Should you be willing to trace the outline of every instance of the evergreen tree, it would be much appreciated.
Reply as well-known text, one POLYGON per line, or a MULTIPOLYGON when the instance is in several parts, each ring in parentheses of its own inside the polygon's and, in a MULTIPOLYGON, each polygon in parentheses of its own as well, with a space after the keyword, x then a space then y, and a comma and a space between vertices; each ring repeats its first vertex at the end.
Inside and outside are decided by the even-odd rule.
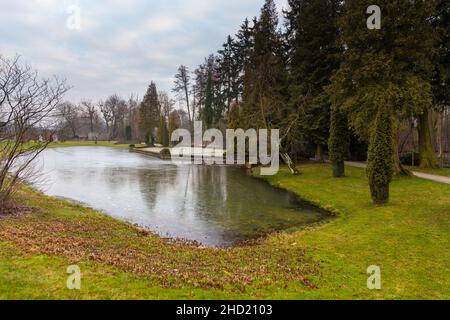
POLYGON ((213 90, 212 75, 210 70, 208 74, 205 97, 205 103, 204 107, 202 111, 202 119, 207 129, 212 128, 213 124, 214 113, 213 106, 213 90))
MULTIPOLYGON (((344 10, 339 20, 339 24, 341 32, 341 45, 345 50, 342 56, 342 62, 339 70, 333 78, 330 88, 333 104, 336 108, 342 108, 348 116, 350 125, 361 138, 368 140, 370 136, 369 129, 374 123, 373 115, 377 113, 380 107, 379 102, 382 101, 392 107, 394 136, 397 135, 398 122, 402 119, 408 119, 417 114, 422 119, 427 118, 426 114, 431 107, 431 89, 430 80, 434 47, 434 33, 429 21, 435 10, 434 1, 414 1, 410 2, 381 0, 377 3, 382 9, 382 25, 380 30, 368 30, 366 23, 366 9, 371 3, 365 0, 344 1, 344 10)), ((396 146, 394 157, 397 169, 401 169, 396 146)), ((425 127, 429 121, 424 121, 421 131, 426 132, 425 127)), ((394 139, 394 147, 398 142, 394 139)), ((434 156, 432 150, 428 154, 434 156)), ((428 148, 424 142, 423 147, 428 148)))
POLYGON ((324 88, 330 83, 331 74, 338 68, 337 54, 341 51, 337 43, 338 30, 337 17, 341 0, 288 0, 290 9, 285 12, 286 22, 286 35, 290 65, 289 86, 290 104, 292 109, 300 113, 298 122, 299 130, 305 140, 316 146, 316 158, 321 161, 322 155, 322 148, 327 145, 330 124, 330 99, 324 88), (307 103, 305 103, 305 97, 307 97, 307 103))
POLYGON ((159 121, 159 105, 158 96, 156 84, 152 81, 148 88, 143 100, 140 105, 139 110, 139 129, 147 144, 154 144, 154 138, 153 134, 154 130, 157 126, 159 121))
POLYGON ((437 14, 433 24, 435 29, 439 35, 439 40, 436 44, 438 53, 434 69, 432 78, 434 102, 437 107, 440 108, 450 105, 450 1, 442 0, 438 0, 437 10, 437 14))
POLYGON ((165 117, 161 116, 160 118, 160 122, 158 130, 158 139, 160 144, 164 147, 168 147, 169 145, 169 137, 167 125, 165 117))
POLYGON ((393 167, 394 163, 393 159, 394 149, 394 145, 392 131, 392 119, 391 110, 387 104, 385 105, 381 105, 377 113, 373 129, 371 133, 368 155, 368 161, 367 174, 372 198, 375 204, 383 204, 389 202, 389 186, 394 172, 393 167))
POLYGON ((227 36, 227 41, 223 44, 222 49, 218 51, 219 58, 218 59, 218 68, 217 72, 219 76, 219 81, 221 82, 222 92, 224 99, 226 103, 226 107, 227 113, 233 101, 238 101, 239 93, 239 68, 238 61, 236 58, 236 51, 235 49, 237 45, 231 36, 227 36))
POLYGON ((349 134, 347 119, 345 115, 339 110, 336 108, 332 110, 331 115, 330 137, 329 140, 329 157, 332 162, 333 168, 333 173, 334 177, 343 177, 345 174, 345 167, 344 163, 345 159, 349 152, 350 135, 349 134))
POLYGON ((437 7, 438 11, 433 23, 434 28, 436 29, 439 35, 439 40, 437 43, 437 53, 438 51, 432 78, 434 105, 439 115, 437 121, 437 139, 441 161, 441 165, 443 165, 445 148, 444 145, 444 136, 445 126, 444 122, 446 109, 450 108, 450 1, 442 0, 438 0, 438 4, 437 7))
POLYGON ((236 65, 236 72, 238 72, 238 78, 236 83, 237 87, 237 99, 242 98, 243 94, 244 87, 244 83, 245 67, 249 64, 251 52, 254 46, 254 29, 250 25, 250 21, 246 18, 236 35, 237 40, 233 49, 234 53, 233 55, 235 59, 236 65))
POLYGON ((222 70, 221 69, 222 62, 220 56, 216 56, 216 60, 214 62, 211 69, 212 83, 212 100, 213 118, 212 122, 214 125, 219 123, 223 117, 225 112, 228 108, 227 103, 227 99, 228 101, 227 95, 228 91, 226 89, 226 85, 223 80, 224 79, 221 74, 222 70))
POLYGON ((195 98, 197 102, 199 115, 202 117, 204 105, 205 105, 206 93, 206 89, 208 77, 209 73, 214 74, 215 70, 216 57, 212 54, 207 58, 205 58, 204 62, 197 67, 194 72, 195 77, 194 79, 193 90, 195 93, 195 98))
POLYGON ((125 133, 126 141, 131 141, 132 139, 132 127, 129 125, 127 125, 125 129, 125 133))
POLYGON ((285 94, 283 91, 285 84, 285 71, 283 62, 280 56, 281 38, 277 30, 278 22, 278 14, 273 0, 266 0, 261 12, 260 18, 256 23, 254 27, 254 47, 250 55, 250 60, 246 67, 244 85, 242 118, 247 123, 243 123, 246 127, 261 128, 270 128, 279 123, 281 118, 281 112, 284 105, 284 100, 285 94))

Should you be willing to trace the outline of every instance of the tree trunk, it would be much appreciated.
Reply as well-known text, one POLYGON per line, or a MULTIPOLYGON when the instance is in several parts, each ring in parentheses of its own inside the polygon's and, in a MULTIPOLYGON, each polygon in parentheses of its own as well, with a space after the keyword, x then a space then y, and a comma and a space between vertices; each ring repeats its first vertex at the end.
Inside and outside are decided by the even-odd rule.
POLYGON ((396 175, 407 176, 412 174, 410 171, 403 167, 400 160, 400 149, 399 151, 400 146, 398 142, 399 142, 399 125, 398 121, 394 120, 393 123, 394 123, 393 128, 393 133, 394 153, 393 155, 394 159, 394 171, 396 175))
POLYGON ((438 168, 438 164, 433 148, 431 140, 430 124, 429 119, 429 111, 425 110, 423 114, 419 116, 418 121, 419 119, 419 126, 418 130, 419 134, 419 142, 420 164, 420 168, 438 168))
POLYGON ((440 166, 442 169, 444 166, 444 150, 442 132, 443 134, 443 110, 441 110, 438 115, 437 134, 437 139, 439 148, 439 152, 440 166))
POLYGON ((319 144, 317 144, 316 149, 315 156, 315 160, 321 162, 323 162, 323 153, 322 146, 319 144))
POLYGON ((378 185, 373 185, 370 186, 372 199, 375 204, 378 205, 385 204, 389 202, 389 184, 380 184, 378 185))
POLYGON ((300 173, 298 169, 287 152, 281 152, 280 155, 281 157, 288 167, 290 171, 293 175, 299 175, 300 173))
POLYGON ((193 123, 190 110, 189 97, 188 88, 186 84, 185 86, 185 94, 187 107, 188 113, 188 117, 190 124, 191 132, 192 134, 194 130, 193 123))
POLYGON ((94 123, 92 115, 90 118, 90 126, 91 140, 94 134, 94 123))
POLYGON ((345 165, 344 161, 336 161, 332 163, 333 175, 333 176, 337 178, 344 177, 345 175, 345 165))

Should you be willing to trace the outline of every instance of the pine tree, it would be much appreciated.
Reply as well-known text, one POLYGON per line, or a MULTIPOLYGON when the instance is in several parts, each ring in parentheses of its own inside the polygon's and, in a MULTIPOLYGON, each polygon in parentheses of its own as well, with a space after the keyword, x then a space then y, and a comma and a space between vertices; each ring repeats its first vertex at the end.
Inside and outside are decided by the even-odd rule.
POLYGON ((288 52, 290 64, 289 84, 290 105, 293 110, 297 110, 300 114, 298 123, 299 131, 306 141, 316 145, 316 158, 321 161, 322 155, 322 148, 327 145, 330 123, 330 100, 324 88, 329 85, 331 76, 338 67, 337 55, 340 51, 337 41, 338 32, 337 19, 338 12, 341 0, 289 0, 290 9, 285 12, 286 22, 286 37, 288 45, 288 52), (305 96, 308 101, 304 104, 305 96))
POLYGON ((372 198, 375 204, 386 204, 389 200, 389 186, 393 176, 394 170, 394 162, 393 158, 394 150, 394 145, 392 131, 392 118, 391 111, 387 105, 382 105, 378 110, 370 140, 368 155, 368 161, 367 174, 372 198))
POLYGON ((209 73, 213 74, 215 71, 216 57, 212 54, 206 58, 203 63, 199 65, 197 69, 195 69, 194 73, 195 77, 194 79, 193 90, 195 93, 195 98, 197 102, 199 116, 202 117, 203 109, 205 105, 206 93, 207 82, 209 73))
POLYGON ((212 75, 210 70, 208 74, 205 97, 205 103, 204 107, 202 111, 202 119, 207 129, 212 128, 213 124, 214 117, 213 102, 213 90, 212 75))
POLYGON ((277 30, 278 22, 278 14, 273 0, 266 0, 261 12, 260 18, 256 23, 254 29, 254 47, 251 52, 249 62, 246 67, 245 72, 242 114, 242 118, 246 120, 245 126, 256 128, 270 128, 279 123, 281 116, 281 111, 284 105, 285 68, 281 56, 280 58, 281 38, 277 30))
POLYGON ((148 88, 143 100, 140 105, 139 110, 139 129, 147 144, 154 144, 154 138, 153 134, 154 130, 157 126, 159 121, 159 105, 158 96, 156 84, 152 81, 148 88))
POLYGON ((220 56, 216 56, 214 63, 210 68, 212 80, 212 100, 213 118, 212 122, 214 125, 218 124, 223 117, 228 108, 227 103, 227 94, 226 85, 223 80, 224 79, 221 74, 222 70, 221 69, 222 62, 220 56))
POLYGON ((236 58, 236 51, 235 49, 237 45, 231 36, 228 36, 226 42, 222 45, 222 49, 218 51, 218 68, 217 72, 219 76, 217 80, 221 82, 220 83, 226 104, 226 111, 228 112, 232 102, 234 101, 238 101, 239 94, 238 90, 239 82, 239 67, 238 62, 236 58))
POLYGON ((254 31, 252 26, 251 28, 248 18, 246 18, 236 35, 237 40, 233 49, 236 63, 236 68, 238 73, 237 86, 237 99, 242 98, 243 94, 244 86, 244 80, 245 70, 250 61, 250 55, 252 50, 254 46, 254 31))
POLYGON ((344 162, 348 154, 349 150, 350 134, 349 136, 348 124, 346 116, 339 110, 336 108, 332 110, 331 115, 330 135, 329 142, 329 157, 332 162, 333 168, 333 173, 334 177, 341 177, 345 176, 345 167, 344 162))

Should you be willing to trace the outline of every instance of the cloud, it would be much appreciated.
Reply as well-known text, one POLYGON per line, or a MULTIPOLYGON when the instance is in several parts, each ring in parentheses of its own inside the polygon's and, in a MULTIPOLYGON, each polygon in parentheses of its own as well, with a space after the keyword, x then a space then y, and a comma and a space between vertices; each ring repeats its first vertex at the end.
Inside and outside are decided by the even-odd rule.
MULTIPOLYGON (((21 54, 22 60, 37 68, 43 76, 60 75, 75 87, 68 93, 68 98, 77 101, 86 98, 95 100, 102 99, 115 92, 127 97, 131 93, 143 95, 148 84, 152 79, 160 88, 170 92, 173 82, 173 77, 180 63, 189 66, 192 70, 209 54, 218 50, 228 34, 234 34, 246 17, 258 15, 264 0, 173 0, 169 1, 145 0, 100 0, 96 1, 84 0, 2 0, 2 9, 0 13, 0 54, 7 55, 21 54), (69 7, 74 5, 79 6, 81 21, 80 30, 67 29, 67 20, 70 16, 69 7)), ((286 0, 279 0, 279 9, 286 4, 286 0)))

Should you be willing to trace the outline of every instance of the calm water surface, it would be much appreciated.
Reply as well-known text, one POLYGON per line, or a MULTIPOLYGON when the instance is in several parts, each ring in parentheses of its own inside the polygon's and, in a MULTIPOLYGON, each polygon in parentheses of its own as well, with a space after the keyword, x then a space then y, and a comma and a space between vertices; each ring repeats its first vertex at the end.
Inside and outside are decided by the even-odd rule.
POLYGON ((45 151, 39 160, 46 180, 37 186, 50 196, 69 198, 100 210, 116 218, 125 220, 149 229, 164 237, 180 238, 197 241, 207 246, 229 246, 241 241, 275 231, 297 226, 306 225, 324 219, 327 215, 312 208, 305 207, 290 193, 273 188, 266 183, 248 176, 242 169, 222 166, 197 166, 189 164, 176 165, 154 158, 120 149, 96 147, 76 147, 63 149, 50 149, 45 151))

